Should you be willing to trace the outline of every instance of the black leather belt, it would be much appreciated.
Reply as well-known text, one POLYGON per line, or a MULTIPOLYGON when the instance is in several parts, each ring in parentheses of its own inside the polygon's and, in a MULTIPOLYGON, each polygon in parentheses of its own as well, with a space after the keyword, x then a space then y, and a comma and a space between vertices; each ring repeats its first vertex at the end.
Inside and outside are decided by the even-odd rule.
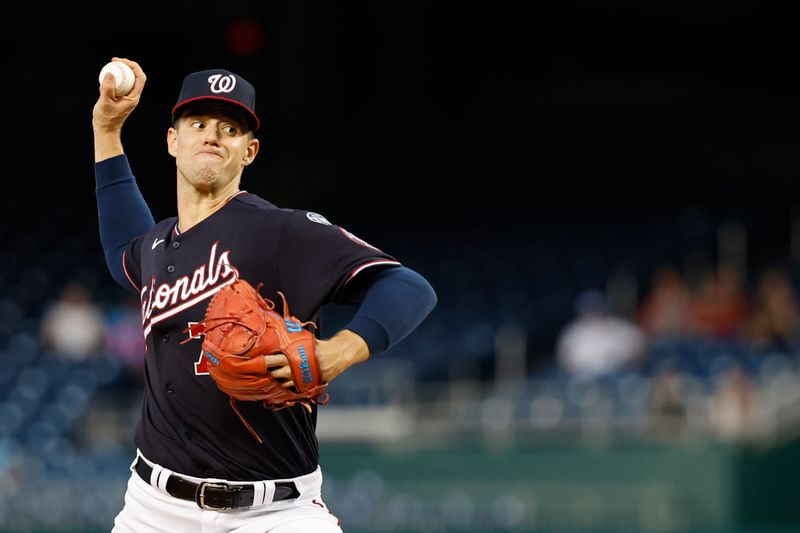
MULTIPOLYGON (((169 494, 177 498, 196 502, 199 507, 208 510, 234 509, 253 505, 255 490, 252 484, 238 485, 233 485, 221 482, 205 482, 197 483, 183 479, 177 475, 171 475, 166 483, 166 489, 169 494)), ((277 481, 275 485, 275 494, 271 501, 279 501, 297 498, 300 494, 294 482, 288 481, 277 481)), ((143 480, 150 484, 152 467, 139 457, 135 465, 135 470, 143 480)))

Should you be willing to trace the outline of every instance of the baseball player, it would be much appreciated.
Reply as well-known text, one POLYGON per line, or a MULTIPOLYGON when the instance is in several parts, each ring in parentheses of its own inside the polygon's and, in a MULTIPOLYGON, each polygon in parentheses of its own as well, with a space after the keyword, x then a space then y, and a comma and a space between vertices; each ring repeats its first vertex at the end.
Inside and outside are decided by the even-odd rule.
MULTIPOLYGON (((417 327, 437 303, 434 291, 425 279, 389 255, 313 212, 281 208, 240 188, 243 171, 256 158, 260 146, 254 132, 261 126, 255 110, 255 88, 242 77, 221 68, 189 73, 183 82, 167 133, 167 150, 176 161, 177 216, 155 223, 135 181, 121 142, 123 124, 139 102, 147 78, 137 62, 113 57, 131 66, 137 78, 130 94, 115 98, 113 76, 102 79, 99 97, 93 109, 96 191, 101 241, 111 275, 121 286, 139 293, 145 350, 145 391, 140 422, 135 430, 136 457, 133 461, 123 508, 116 518, 113 532, 177 531, 306 533, 342 531, 321 497, 322 475, 315 432, 318 405, 297 405, 273 412, 257 402, 239 402, 238 407, 255 432, 248 431, 209 375, 207 362, 194 326, 203 320, 210 297, 239 278, 260 286, 262 296, 280 302, 278 291, 285 295, 295 316, 304 321, 319 321, 321 306, 332 301, 357 305, 352 321, 329 339, 316 339, 316 355, 325 384, 352 366, 397 343, 417 327)), ((266 356, 271 376, 292 386, 287 358, 280 354, 266 356)))

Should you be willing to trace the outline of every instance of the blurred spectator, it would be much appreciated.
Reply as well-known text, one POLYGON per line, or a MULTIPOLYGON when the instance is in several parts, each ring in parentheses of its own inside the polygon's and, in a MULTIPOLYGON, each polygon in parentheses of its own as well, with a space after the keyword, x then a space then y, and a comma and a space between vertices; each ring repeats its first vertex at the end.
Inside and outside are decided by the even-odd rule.
POLYGON ((45 312, 42 319, 41 332, 42 342, 45 348, 53 351, 60 355, 73 360, 79 361, 95 354, 101 346, 105 322, 104 316, 99 307, 93 302, 90 290, 80 282, 73 281, 63 287, 58 299, 45 312))
POLYGON ((744 325, 747 318, 748 307, 740 277, 735 270, 723 265, 718 268, 715 274, 707 276, 703 281, 691 304, 691 318, 693 330, 699 333, 720 338, 726 338, 737 334, 744 325))
POLYGON ((596 378, 639 363, 645 353, 646 341, 643 333, 635 323, 610 314, 606 298, 601 292, 592 290, 578 294, 575 305, 576 318, 565 326, 559 335, 556 348, 558 363, 571 375, 582 378, 596 378))
POLYGON ((717 379, 714 395, 711 399, 710 410, 710 419, 711 425, 717 435, 725 440, 744 438, 754 435, 760 428, 759 424, 763 418, 760 413, 758 391, 753 377, 745 372, 737 365, 731 365, 717 379))
POLYGON ((673 439, 681 435, 686 429, 688 414, 688 407, 684 393, 683 378, 681 373, 670 367, 664 367, 653 376, 651 384, 649 402, 650 425, 649 429, 653 436, 660 439, 673 439))
POLYGON ((639 322, 646 333, 652 337, 668 337, 685 335, 691 328, 691 295, 686 283, 681 274, 674 268, 666 266, 660 268, 653 274, 651 290, 640 307, 639 322))
POLYGON ((786 273, 776 268, 766 270, 759 278, 755 298, 753 311, 745 329, 745 337, 760 347, 782 350, 788 350, 797 343, 800 332, 800 304, 791 281, 786 273))
POLYGON ((109 356, 119 359, 127 370, 127 377, 131 384, 139 385, 143 384, 143 370, 145 354, 145 343, 143 338, 139 305, 139 299, 132 295, 127 297, 109 311, 104 337, 104 346, 109 356))

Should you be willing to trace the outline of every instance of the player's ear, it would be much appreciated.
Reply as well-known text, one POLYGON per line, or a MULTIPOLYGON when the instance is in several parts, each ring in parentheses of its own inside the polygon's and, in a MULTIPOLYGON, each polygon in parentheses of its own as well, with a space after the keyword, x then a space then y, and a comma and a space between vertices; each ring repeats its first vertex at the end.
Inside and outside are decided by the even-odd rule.
POLYGON ((244 165, 246 166, 252 163, 256 156, 258 152, 260 147, 260 143, 258 139, 254 138, 249 140, 246 151, 242 159, 244 165))
POLYGON ((176 146, 177 142, 177 130, 173 127, 169 127, 167 134, 167 147, 168 153, 174 157, 178 156, 177 155, 177 150, 176 146))

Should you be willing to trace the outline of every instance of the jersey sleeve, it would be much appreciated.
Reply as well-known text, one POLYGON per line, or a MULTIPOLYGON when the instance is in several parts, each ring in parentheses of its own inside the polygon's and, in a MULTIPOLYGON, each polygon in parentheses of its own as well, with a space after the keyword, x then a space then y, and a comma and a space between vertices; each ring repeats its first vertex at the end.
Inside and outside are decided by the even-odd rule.
POLYGON ((141 277, 141 244, 143 241, 143 237, 139 237, 132 240, 124 250, 122 257, 122 267, 131 289, 136 290, 137 293, 141 291, 143 284, 141 277))
POLYGON ((95 163, 96 195, 100 239, 109 271, 115 281, 125 288, 129 288, 129 279, 123 267, 123 256, 131 241, 138 236, 148 232, 155 224, 152 214, 139 189, 126 156, 124 154, 95 163))
POLYGON ((401 265, 395 258, 363 240, 341 227, 330 223, 319 214, 299 210, 292 213, 284 226, 280 240, 278 258, 278 274, 290 300, 294 297, 306 301, 313 302, 316 307, 334 300, 341 289, 357 275, 367 269, 401 265))

